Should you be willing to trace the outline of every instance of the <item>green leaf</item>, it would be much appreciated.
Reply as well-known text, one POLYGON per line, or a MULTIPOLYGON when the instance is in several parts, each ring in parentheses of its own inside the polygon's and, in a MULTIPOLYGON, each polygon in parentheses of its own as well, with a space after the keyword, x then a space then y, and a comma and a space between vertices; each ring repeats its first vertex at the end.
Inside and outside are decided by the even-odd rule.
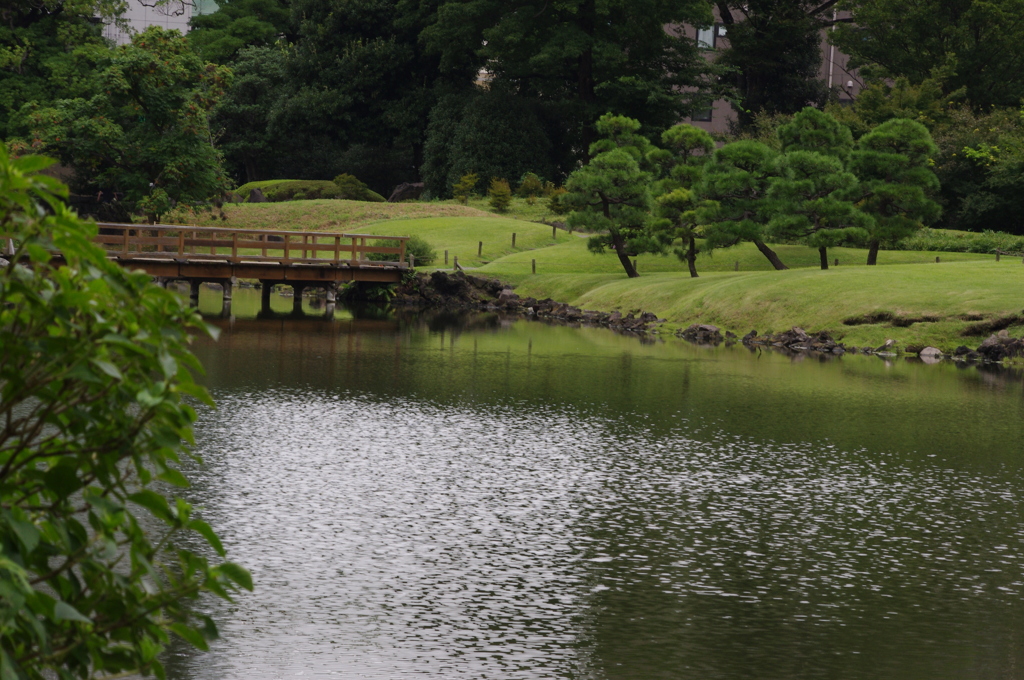
POLYGON ((170 630, 193 646, 203 651, 208 651, 209 648, 206 640, 200 632, 182 623, 174 623, 169 626, 170 630))
POLYGON ((82 485, 74 465, 74 461, 66 460, 44 473, 43 478, 45 483, 48 488, 58 493, 61 498, 65 498, 79 489, 82 485))
POLYGON ((63 620, 76 621, 89 624, 93 622, 84 616, 76 609, 65 601, 57 601, 54 608, 54 619, 58 621, 63 620))
POLYGON ((179 471, 173 468, 169 468, 157 477, 159 479, 181 488, 186 488, 190 486, 190 483, 186 477, 179 471))
POLYGON ((170 522, 174 522, 174 517, 171 512, 168 504, 166 498, 159 494, 150 490, 144 490, 127 496, 129 500, 149 510, 155 516, 160 519, 170 522))
POLYGON ((161 352, 159 358, 159 362, 166 378, 171 378, 176 375, 178 368, 177 363, 173 356, 165 352, 161 352))
POLYGON ((94 358, 89 361, 103 372, 116 380, 122 380, 123 377, 119 369, 111 362, 104 360, 94 358))
POLYGON ((239 586, 249 591, 253 591, 252 577, 248 570, 234 563, 226 562, 219 566, 222 573, 239 586))
POLYGON ((219 538, 209 525, 205 522, 201 520, 193 520, 187 524, 187 528, 191 529, 202 535, 207 541, 222 558, 225 554, 225 551, 219 538))
POLYGON ((24 521, 9 517, 8 522, 22 544, 26 556, 34 550, 38 543, 40 536, 39 530, 30 522, 24 521))
POLYGON ((14 662, 2 648, 0 648, 0 680, 20 680, 19 674, 16 669, 14 662))

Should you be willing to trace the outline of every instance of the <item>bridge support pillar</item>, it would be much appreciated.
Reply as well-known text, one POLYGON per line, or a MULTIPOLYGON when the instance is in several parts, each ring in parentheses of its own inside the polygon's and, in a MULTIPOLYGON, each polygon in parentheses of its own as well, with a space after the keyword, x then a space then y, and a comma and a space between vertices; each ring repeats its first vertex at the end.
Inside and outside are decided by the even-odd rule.
POLYGON ((228 317, 231 315, 231 308, 233 293, 233 287, 236 281, 237 280, 233 277, 219 281, 223 289, 222 308, 221 316, 228 317))
POLYGON ((271 313, 270 303, 270 299, 273 287, 273 283, 267 280, 260 280, 261 286, 261 313, 271 313))
POLYGON ((293 294, 293 314, 300 315, 302 314, 302 297, 306 287, 306 284, 294 283, 292 284, 293 294))
POLYGON ((190 293, 189 297, 191 306, 198 307, 200 284, 201 286, 201 280, 197 279, 189 279, 190 289, 190 293))
POLYGON ((325 284, 326 301, 324 319, 333 319, 336 307, 337 287, 337 283, 332 282, 325 284))

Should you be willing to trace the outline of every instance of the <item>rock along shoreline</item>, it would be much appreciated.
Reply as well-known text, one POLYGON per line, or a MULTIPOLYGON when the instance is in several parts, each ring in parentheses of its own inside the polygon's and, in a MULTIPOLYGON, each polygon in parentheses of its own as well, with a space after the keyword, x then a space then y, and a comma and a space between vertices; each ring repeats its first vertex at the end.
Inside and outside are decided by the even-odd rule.
MULTIPOLYGON (((438 270, 428 274, 419 273, 399 285, 391 304, 396 307, 500 312, 508 314, 557 322, 607 328, 615 331, 641 335, 660 334, 659 327, 667 321, 652 313, 636 310, 626 314, 582 309, 550 299, 522 298, 507 284, 496 279, 472 276, 461 271, 450 273, 438 270)), ((760 334, 754 329, 742 337, 709 324, 695 323, 684 329, 677 330, 674 335, 697 345, 708 346, 740 343, 750 348, 767 348, 795 354, 802 353, 837 356, 849 353, 882 356, 915 355, 928 364, 947 359, 977 363, 1000 363, 1005 359, 1024 357, 1024 338, 1011 338, 1006 330, 993 334, 974 349, 962 345, 950 354, 934 347, 912 346, 898 348, 892 339, 877 347, 856 347, 837 341, 828 330, 809 333, 798 327, 779 333, 760 334)))

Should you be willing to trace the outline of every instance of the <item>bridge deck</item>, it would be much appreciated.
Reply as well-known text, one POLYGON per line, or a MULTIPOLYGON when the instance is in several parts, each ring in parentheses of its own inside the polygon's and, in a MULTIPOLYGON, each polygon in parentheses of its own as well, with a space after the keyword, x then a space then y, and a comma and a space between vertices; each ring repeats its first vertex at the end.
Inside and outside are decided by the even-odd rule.
POLYGON ((338 282, 355 280, 384 282, 400 280, 403 271, 410 267, 406 260, 406 237, 336 233, 254 230, 172 225, 150 225, 99 223, 100 232, 95 240, 116 260, 144 270, 157 277, 214 280, 237 278, 249 278, 274 281, 338 282), (372 255, 385 256, 371 260, 372 255))

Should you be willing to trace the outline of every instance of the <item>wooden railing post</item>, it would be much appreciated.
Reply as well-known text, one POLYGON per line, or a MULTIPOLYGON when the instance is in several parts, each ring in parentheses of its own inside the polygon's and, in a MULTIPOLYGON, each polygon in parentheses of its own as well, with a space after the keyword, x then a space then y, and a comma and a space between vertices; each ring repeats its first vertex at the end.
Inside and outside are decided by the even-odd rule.
POLYGON ((232 260, 237 260, 237 231, 232 234, 232 260))
POLYGON ((129 246, 130 230, 128 227, 124 227, 123 232, 123 236, 122 257, 127 258, 129 251, 129 246))
POLYGON ((351 249, 350 266, 354 267, 358 266, 357 257, 357 246, 358 240, 356 236, 351 236, 352 241, 351 245, 351 249))
POLYGON ((178 253, 179 257, 184 257, 185 238, 185 233, 183 230, 179 230, 178 235, 178 253))
POLYGON ((290 253, 290 235, 286 234, 284 237, 283 256, 283 260, 288 261, 290 253))
POLYGON ((399 241, 400 245, 400 256, 398 260, 400 264, 405 261, 406 249, 406 241, 407 240, 403 239, 399 241))
POLYGON ((335 236, 334 243, 333 263, 338 264, 340 260, 340 244, 341 236, 335 236))

